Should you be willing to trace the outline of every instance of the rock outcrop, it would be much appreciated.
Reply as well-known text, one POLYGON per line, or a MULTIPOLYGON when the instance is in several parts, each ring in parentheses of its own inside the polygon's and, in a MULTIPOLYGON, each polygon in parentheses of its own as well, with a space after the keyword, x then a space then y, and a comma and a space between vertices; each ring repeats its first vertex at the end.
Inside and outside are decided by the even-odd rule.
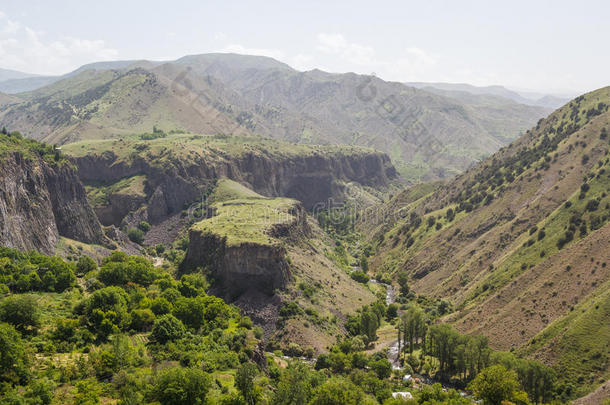
POLYGON ((280 221, 273 223, 261 222, 261 231, 270 237, 269 241, 262 242, 252 241, 236 243, 232 242, 229 234, 229 241, 225 234, 203 230, 196 226, 192 227, 189 232, 189 244, 186 257, 180 269, 184 272, 205 270, 215 281, 215 294, 223 296, 227 301, 233 301, 248 292, 254 291, 270 296, 275 295, 275 290, 284 287, 286 282, 291 278, 287 247, 309 236, 311 231, 307 223, 307 215, 302 205, 295 200, 287 212, 289 219, 285 217, 280 221))
MULTIPOLYGON (((145 175, 147 180, 146 189, 147 221, 157 223, 182 210, 191 203, 201 198, 202 192, 213 180, 225 177, 250 186, 252 190, 269 197, 283 196, 297 199, 309 210, 321 203, 327 203, 329 199, 340 200, 344 191, 344 183, 352 182, 377 188, 387 186, 390 180, 396 178, 396 171, 386 154, 374 151, 345 154, 312 153, 301 155, 281 155, 246 153, 235 156, 225 155, 221 159, 175 160, 160 167, 142 157, 136 157, 127 162, 118 158, 113 152, 107 151, 99 155, 91 154, 74 158, 80 179, 86 182, 111 183, 130 176, 145 175)), ((126 214, 122 208, 112 206, 113 202, 110 196, 110 205, 99 211, 104 213, 99 217, 105 225, 121 224, 126 214)))
POLYGON ((273 295, 275 289, 282 288, 289 277, 289 268, 284 247, 277 245, 268 245, 253 243, 247 243, 235 246, 227 246, 225 239, 215 234, 195 232, 191 231, 190 235, 188 253, 184 263, 190 268, 205 268, 212 276, 215 282, 216 293, 231 302, 249 290, 259 291, 269 296, 273 295))
POLYGON ((64 161, 56 164, 49 163, 39 158, 26 158, 21 152, 10 152, 2 156, 0 163, 0 245, 26 250, 33 249, 49 254, 53 253, 58 239, 62 236, 88 243, 101 243, 104 238, 101 226, 87 200, 85 191, 72 166, 64 161))

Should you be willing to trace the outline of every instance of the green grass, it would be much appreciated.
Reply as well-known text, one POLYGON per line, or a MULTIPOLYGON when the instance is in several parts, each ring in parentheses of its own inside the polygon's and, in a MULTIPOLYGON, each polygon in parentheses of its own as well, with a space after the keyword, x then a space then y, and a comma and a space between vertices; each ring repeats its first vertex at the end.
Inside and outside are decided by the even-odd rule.
POLYGON ((69 155, 77 157, 93 154, 100 155, 105 152, 110 151, 114 153, 120 161, 130 161, 137 157, 147 157, 156 158, 158 165, 168 158, 191 159, 216 157, 221 159, 224 154, 235 156, 247 154, 261 154, 279 157, 284 156, 290 157, 297 156, 310 156, 319 154, 333 156, 337 154, 345 155, 370 153, 371 149, 349 146, 323 145, 325 146, 295 144, 257 137, 246 137, 214 135, 170 134, 166 137, 149 140, 142 140, 139 134, 133 134, 116 139, 94 140, 81 141, 63 146, 62 150, 69 155))
POLYGON ((104 257, 108 249, 100 245, 88 244, 61 236, 55 248, 55 255, 62 257, 78 257, 84 254, 93 258, 100 260, 104 257))
POLYGON ((271 199, 261 198, 241 198, 212 204, 212 208, 216 211, 216 215, 195 224, 192 229, 207 233, 212 233, 226 238, 227 246, 235 246, 247 243, 254 243, 264 245, 272 245, 279 244, 278 240, 269 235, 269 230, 275 225, 294 221, 294 217, 291 211, 298 202, 287 198, 275 198, 271 199))
POLYGON ((115 194, 122 194, 136 196, 146 197, 145 188, 146 176, 142 175, 138 175, 126 178, 125 178, 109 184, 90 183, 86 183, 85 186, 89 202, 94 206, 102 206, 108 204, 108 196, 115 194))
POLYGON ((69 164, 69 161, 60 152, 56 153, 55 149, 53 146, 30 139, 24 138, 18 133, 14 133, 10 135, 0 134, 0 157, 4 157, 12 153, 19 153, 27 160, 32 160, 40 158, 48 163, 55 164, 69 164))
POLYGON ((525 356, 551 347, 556 357, 556 367, 560 381, 579 385, 575 397, 583 395, 589 392, 602 382, 610 379, 610 370, 608 364, 608 358, 610 358, 610 283, 608 282, 598 289, 598 293, 579 305, 567 315, 552 323, 543 330, 530 341, 528 345, 518 350, 518 354, 525 356))
POLYGON ((210 202, 220 202, 238 199, 263 199, 264 197, 243 185, 235 181, 228 179, 220 179, 213 193, 210 197, 210 202))
MULTIPOLYGON (((568 200, 572 205, 567 208, 565 203, 561 205, 553 212, 536 225, 539 230, 544 230, 546 236, 541 240, 537 239, 537 232, 531 235, 526 231, 514 242, 520 246, 513 252, 505 257, 495 266, 495 270, 481 281, 478 288, 465 300, 464 304, 476 298, 482 298, 502 287, 532 266, 544 261, 559 251, 557 243, 567 230, 571 215, 582 214, 582 218, 588 226, 588 233, 593 232, 590 228, 593 216, 597 217, 602 224, 610 220, 610 210, 606 209, 607 204, 610 204, 610 196, 608 192, 610 188, 610 177, 608 173, 609 164, 602 167, 606 171, 601 175, 596 177, 588 182, 590 188, 583 199, 579 198, 580 190, 575 191, 568 200), (593 212, 587 212, 586 207, 588 202, 595 199, 600 199, 599 208, 593 212), (527 245, 528 240, 534 240, 533 244, 527 245), (480 289, 486 285, 485 292, 480 289)), ((574 239, 563 247, 565 249, 568 245, 577 241, 586 235, 581 236, 578 227, 574 233, 574 239)))

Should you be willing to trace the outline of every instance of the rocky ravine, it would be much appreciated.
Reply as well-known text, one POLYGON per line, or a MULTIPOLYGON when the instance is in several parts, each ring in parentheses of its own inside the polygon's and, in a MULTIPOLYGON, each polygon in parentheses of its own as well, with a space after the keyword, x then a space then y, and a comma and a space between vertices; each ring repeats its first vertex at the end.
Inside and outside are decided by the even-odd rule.
MULTIPOLYGON (((74 158, 80 179, 85 182, 112 183, 124 178, 139 175, 146 175, 145 208, 140 210, 135 218, 130 214, 130 221, 146 220, 154 224, 182 210, 191 203, 200 199, 205 189, 216 179, 225 177, 250 186, 252 190, 269 197, 281 196, 294 198, 302 202, 309 211, 319 203, 326 203, 330 198, 340 200, 344 191, 344 182, 355 182, 365 186, 378 187, 388 186, 390 180, 397 177, 396 171, 387 155, 379 152, 371 152, 346 155, 317 153, 293 156, 247 153, 236 156, 224 155, 222 159, 187 161, 175 159, 161 167, 141 157, 136 157, 128 162, 121 160, 111 150, 100 154, 91 154, 74 158)), ((133 199, 109 197, 110 206, 96 208, 104 225, 119 225, 133 209, 133 199)))
POLYGON ((3 156, 0 162, 0 245, 26 250, 34 249, 49 254, 53 254, 56 244, 61 236, 89 243, 101 243, 104 238, 101 226, 86 197, 85 191, 72 167, 67 163, 50 164, 41 159, 26 158, 18 151, 3 156))

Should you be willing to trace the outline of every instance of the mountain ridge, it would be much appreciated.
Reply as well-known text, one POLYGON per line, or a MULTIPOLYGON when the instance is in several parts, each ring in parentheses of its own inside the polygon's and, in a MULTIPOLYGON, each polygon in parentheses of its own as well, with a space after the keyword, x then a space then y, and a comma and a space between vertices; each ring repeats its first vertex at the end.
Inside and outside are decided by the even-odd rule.
POLYGON ((24 102, 0 108, 0 120, 7 126, 17 128, 32 137, 52 143, 63 144, 83 139, 107 138, 152 130, 153 125, 167 131, 177 129, 200 133, 254 134, 299 143, 352 144, 376 148, 389 154, 404 177, 413 182, 453 176, 498 149, 546 114, 546 109, 509 103, 499 104, 462 101, 373 77, 354 74, 333 74, 320 71, 299 72, 274 59, 233 54, 190 55, 170 63, 151 63, 126 61, 96 66, 123 67, 119 70, 85 70, 42 88, 18 95, 24 102))

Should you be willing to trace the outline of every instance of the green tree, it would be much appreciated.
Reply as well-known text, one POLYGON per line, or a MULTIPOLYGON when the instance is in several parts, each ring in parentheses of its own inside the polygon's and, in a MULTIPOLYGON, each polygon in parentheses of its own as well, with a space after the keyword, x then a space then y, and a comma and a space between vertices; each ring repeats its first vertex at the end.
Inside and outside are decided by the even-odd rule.
POLYGON ((389 378, 392 372, 392 366, 390 362, 386 359, 378 359, 380 360, 373 361, 369 363, 369 367, 374 371, 379 379, 384 379, 389 378))
POLYGON ((40 325, 40 319, 41 315, 39 307, 37 303, 37 298, 33 295, 13 295, 0 302, 0 321, 10 323, 18 330, 22 332, 34 331, 35 332, 40 325))
POLYGON ((0 323, 0 381, 15 384, 23 384, 28 380, 29 374, 29 358, 26 352, 25 345, 19 333, 11 325, 4 323, 0 323))
POLYGON ((374 312, 368 308, 365 308, 360 315, 360 325, 359 329, 362 334, 366 337, 368 343, 375 341, 377 338, 376 332, 380 324, 380 321, 375 312, 374 312))
POLYGON ((247 404, 252 405, 257 402, 257 397, 254 383, 254 379, 258 373, 258 367, 253 363, 248 362, 241 365, 238 369, 235 376, 235 385, 238 390, 242 396, 245 400, 247 404))
POLYGON ((333 377, 315 389, 313 397, 309 404, 310 405, 359 405, 367 403, 365 394, 362 389, 354 384, 350 381, 339 377, 333 377))
POLYGON ((408 284, 408 277, 406 273, 402 272, 398 274, 397 281, 399 285, 399 291, 402 296, 407 296, 405 295, 409 294, 410 288, 408 284))
POLYGON ((151 309, 155 315, 163 315, 171 312, 172 308, 172 306, 170 302, 165 298, 162 297, 158 297, 151 301, 151 309))
POLYGON ((495 365, 482 370, 468 386, 468 387, 474 394, 476 398, 483 400, 484 404, 489 405, 500 405, 504 401, 509 401, 515 403, 527 403, 527 395, 522 391, 515 372, 507 369, 501 365, 495 365))
POLYGON ((130 321, 128 310, 128 295, 122 288, 113 286, 97 290, 84 300, 77 306, 77 312, 86 315, 87 326, 93 332, 97 333, 97 337, 101 340, 107 339, 109 335, 125 329, 129 327, 130 321))
POLYGON ((431 354, 435 356, 438 359, 440 372, 445 373, 449 373, 455 369, 456 350, 461 342, 461 336, 451 325, 445 324, 439 324, 430 326, 430 342, 431 354))
POLYGON ((79 259, 76 265, 77 274, 81 276, 84 275, 89 272, 97 269, 97 263, 91 258, 88 256, 84 255, 79 258, 79 259))
POLYGON ((178 339, 184 336, 185 328, 181 321, 172 315, 170 314, 166 314, 157 319, 152 327, 151 338, 155 341, 162 344, 178 339))
POLYGON ((173 315, 182 321, 184 325, 196 331, 200 329, 204 324, 205 320, 204 316, 205 306, 203 300, 198 297, 192 298, 181 298, 174 304, 173 315))
POLYGON ((301 363, 294 363, 288 366, 281 375, 272 403, 278 405, 295 405, 306 404, 309 400, 311 396, 311 381, 310 372, 307 366, 301 363))
POLYGON ((145 234, 141 229, 135 228, 130 228, 128 231, 128 238, 133 242, 138 244, 142 244, 145 234))
POLYGON ((194 405, 206 403, 206 397, 211 387, 211 379, 202 369, 174 367, 162 372, 157 378, 151 391, 152 399, 159 401, 163 405, 194 405))
POLYGON ((92 405, 99 404, 99 396, 102 394, 100 386, 94 378, 88 378, 90 379, 81 380, 76 383, 76 387, 77 391, 74 400, 74 405, 92 405))
POLYGON ((408 309, 401 317, 398 327, 402 334, 404 342, 404 347, 408 342, 409 346, 409 353, 413 353, 414 345, 419 342, 419 340, 424 338, 427 328, 427 318, 423 310, 417 305, 413 304, 408 309))

